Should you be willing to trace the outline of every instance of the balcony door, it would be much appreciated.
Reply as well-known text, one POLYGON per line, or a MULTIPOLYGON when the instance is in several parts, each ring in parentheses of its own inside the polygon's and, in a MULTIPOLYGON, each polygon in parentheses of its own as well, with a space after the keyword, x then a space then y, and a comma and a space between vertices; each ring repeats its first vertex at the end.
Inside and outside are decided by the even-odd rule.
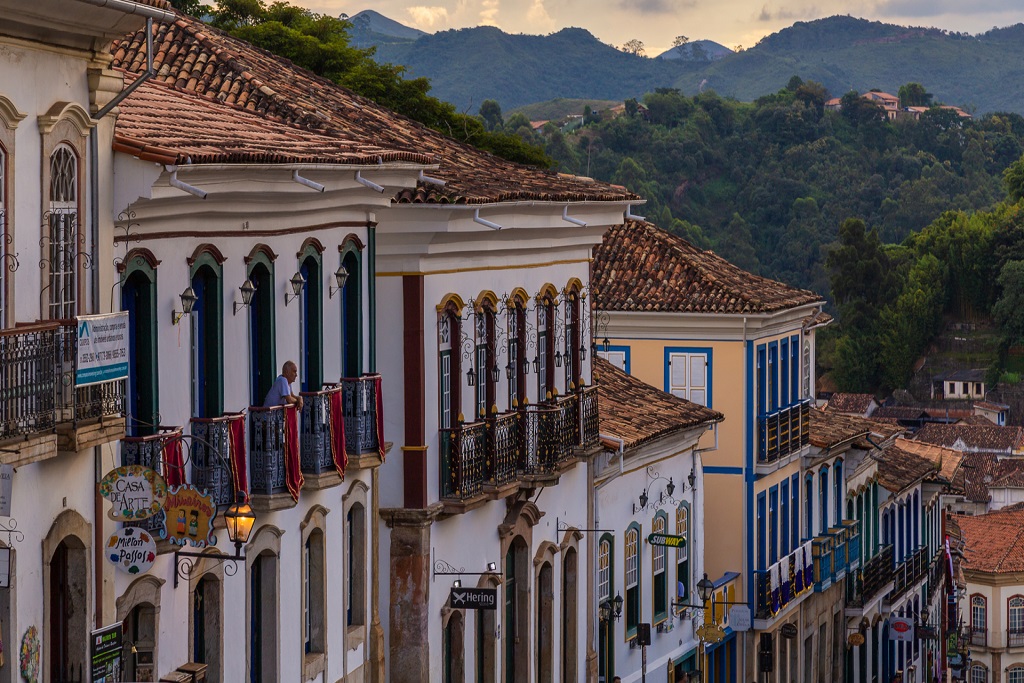
MULTIPOLYGON (((255 288, 249 311, 250 379, 250 405, 261 407, 277 375, 275 352, 275 288, 273 266, 267 259, 261 258, 250 263, 249 278, 255 288)), ((262 252, 257 256, 264 257, 262 252)))
POLYGON ((122 286, 122 309, 129 313, 129 429, 132 436, 141 436, 155 434, 159 410, 158 403, 156 292, 155 273, 151 270, 136 269, 129 272, 122 286))
POLYGON ((207 683, 219 683, 221 670, 220 661, 221 625, 222 621, 221 610, 221 583, 215 575, 206 572, 198 581, 192 594, 192 661, 207 664, 207 683))
POLYGON ((323 300, 323 281, 322 268, 319 254, 314 251, 303 259, 300 272, 306 282, 301 297, 301 353, 300 366, 301 386, 303 391, 320 391, 323 385, 323 300))
POLYGON ((358 377, 362 372, 362 287, 360 251, 350 242, 344 246, 342 263, 348 275, 344 288, 341 293, 341 343, 342 377, 358 377))
POLYGON ((197 261, 190 283, 197 298, 193 308, 192 325, 192 415, 198 417, 219 417, 223 412, 223 333, 222 289, 220 265, 214 259, 204 259, 203 263, 197 261))

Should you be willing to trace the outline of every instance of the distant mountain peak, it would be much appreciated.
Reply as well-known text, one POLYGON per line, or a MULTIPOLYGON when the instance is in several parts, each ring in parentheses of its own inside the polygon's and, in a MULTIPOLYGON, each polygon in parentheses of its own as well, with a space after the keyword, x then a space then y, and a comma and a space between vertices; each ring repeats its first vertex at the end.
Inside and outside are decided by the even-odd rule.
POLYGON ((414 40, 429 34, 424 31, 411 27, 389 18, 372 9, 367 9, 347 18, 352 24, 355 32, 363 34, 371 33, 383 36, 408 40, 414 40))

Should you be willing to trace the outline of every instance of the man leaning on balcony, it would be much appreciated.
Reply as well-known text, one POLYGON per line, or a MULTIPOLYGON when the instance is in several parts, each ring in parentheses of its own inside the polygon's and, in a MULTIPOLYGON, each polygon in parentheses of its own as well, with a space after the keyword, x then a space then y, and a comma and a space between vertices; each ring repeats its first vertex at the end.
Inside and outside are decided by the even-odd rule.
POLYGON ((282 405, 296 405, 300 410, 303 406, 303 400, 301 396, 292 393, 291 384, 297 379, 297 365, 292 361, 286 361, 283 366, 281 374, 275 380, 265 399, 264 407, 272 407, 282 405))

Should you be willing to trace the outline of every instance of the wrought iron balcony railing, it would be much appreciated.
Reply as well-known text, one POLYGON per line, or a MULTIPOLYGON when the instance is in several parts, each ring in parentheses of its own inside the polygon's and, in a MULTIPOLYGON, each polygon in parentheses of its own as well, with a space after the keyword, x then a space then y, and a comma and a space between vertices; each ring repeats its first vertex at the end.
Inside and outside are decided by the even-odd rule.
POLYGON ((441 498, 462 499, 481 493, 483 485, 498 486, 508 484, 523 476, 550 474, 574 457, 576 449, 597 442, 597 398, 596 387, 590 387, 539 405, 530 405, 477 422, 440 430, 441 466, 441 498))
POLYGON ((984 647, 988 646, 987 631, 984 627, 974 627, 972 626, 970 630, 971 645, 984 647))
MULTIPOLYGON (((342 400, 346 439, 346 449, 350 456, 378 452, 379 448, 377 425, 377 401, 378 375, 365 375, 358 378, 342 378, 339 383, 342 393, 342 400)), ((336 385, 324 385, 326 391, 336 385)))
POLYGON ((926 547, 921 547, 894 567, 894 587, 889 596, 890 601, 895 600, 909 588, 923 578, 929 570, 928 553, 926 547))
POLYGON ((873 599, 883 587, 894 580, 893 563, 893 545, 886 545, 881 548, 879 552, 865 563, 862 569, 854 574, 847 584, 847 606, 853 608, 861 608, 873 599))
POLYGON ((114 380, 84 387, 75 387, 75 362, 77 346, 77 325, 64 321, 56 321, 0 331, 0 440, 48 431, 60 424, 124 413, 125 380, 114 380))
POLYGON ((201 490, 206 490, 212 494, 217 505, 229 505, 234 502, 235 494, 230 462, 230 430, 233 423, 245 420, 245 414, 239 413, 213 418, 190 418, 190 429, 193 440, 191 452, 191 483, 201 490))
POLYGON ((755 614, 758 619, 768 619, 774 616, 812 588, 813 572, 811 543, 807 542, 765 570, 755 572, 756 603, 755 614))
POLYGON ((487 429, 484 422, 463 425, 453 429, 440 429, 441 465, 441 494, 443 498, 458 499, 466 499, 481 492, 485 473, 487 429))
POLYGON ((285 419, 286 409, 283 405, 266 408, 253 406, 249 410, 249 446, 250 486, 253 494, 271 495, 287 491, 285 455, 285 419))
MULTIPOLYGON (((332 385, 319 392, 302 392, 303 404, 300 416, 300 429, 301 449, 300 453, 301 469, 304 474, 316 475, 336 471, 333 454, 330 418, 331 402, 334 396, 343 391, 341 385, 332 385)), ((346 452, 349 447, 346 442, 346 452)))
POLYGON ((800 402, 758 418, 758 464, 772 463, 795 452, 809 443, 811 399, 806 399, 800 402))

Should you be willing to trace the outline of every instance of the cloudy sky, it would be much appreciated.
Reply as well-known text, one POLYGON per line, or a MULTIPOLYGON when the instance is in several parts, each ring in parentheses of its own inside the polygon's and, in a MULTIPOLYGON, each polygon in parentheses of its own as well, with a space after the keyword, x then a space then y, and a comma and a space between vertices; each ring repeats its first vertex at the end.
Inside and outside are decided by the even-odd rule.
POLYGON ((636 37, 645 43, 648 55, 654 55, 671 47, 674 36, 685 35, 692 39, 711 39, 732 48, 738 45, 749 47, 765 36, 795 22, 842 14, 904 25, 925 26, 975 33, 1024 21, 1024 3, 1020 0, 292 0, 293 4, 305 6, 315 11, 335 15, 343 12, 351 15, 369 7, 388 17, 429 32, 480 25, 493 25, 511 33, 545 34, 570 26, 586 28, 604 42, 619 45, 636 37))

